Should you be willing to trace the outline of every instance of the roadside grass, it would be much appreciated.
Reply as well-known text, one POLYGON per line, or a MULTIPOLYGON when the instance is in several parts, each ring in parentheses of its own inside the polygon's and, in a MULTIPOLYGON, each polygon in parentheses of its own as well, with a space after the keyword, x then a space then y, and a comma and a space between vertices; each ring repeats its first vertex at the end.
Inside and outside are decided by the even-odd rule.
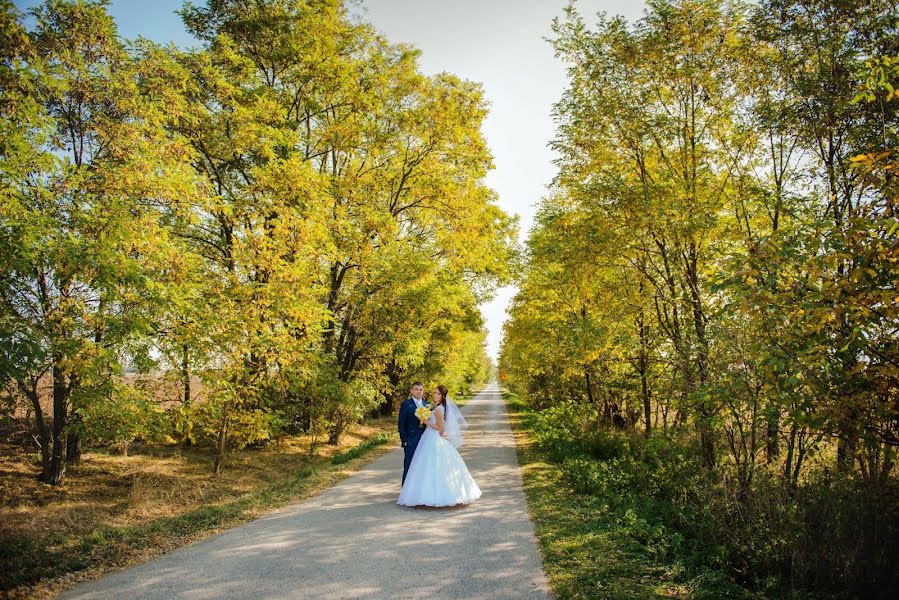
POLYGON ((362 442, 356 446, 346 451, 334 455, 331 460, 332 465, 338 465, 346 463, 354 459, 364 456, 370 452, 375 448, 388 442, 395 437, 391 434, 386 433, 380 433, 362 442))
POLYGON ((210 456, 201 450, 162 446, 143 449, 129 456, 87 451, 80 464, 71 468, 63 485, 56 488, 37 483, 34 456, 5 445, 0 453, 0 589, 0 598, 49 598, 78 581, 95 578, 107 572, 144 562, 168 551, 245 522, 281 506, 317 495, 391 449, 390 441, 396 437, 394 418, 387 417, 350 428, 339 447, 318 444, 310 456, 310 441, 302 435, 286 439, 269 448, 244 450, 231 455, 224 471, 217 478, 209 477, 210 456))
POLYGON ((696 551, 676 532, 667 527, 669 506, 625 489, 606 489, 602 486, 582 486, 577 484, 577 474, 570 470, 572 456, 562 460, 534 444, 534 414, 523 401, 510 392, 504 392, 509 416, 516 439, 519 462, 523 470, 524 488, 543 556, 545 571, 557 599, 742 598, 758 597, 729 581, 724 574, 697 566, 695 558, 696 551))

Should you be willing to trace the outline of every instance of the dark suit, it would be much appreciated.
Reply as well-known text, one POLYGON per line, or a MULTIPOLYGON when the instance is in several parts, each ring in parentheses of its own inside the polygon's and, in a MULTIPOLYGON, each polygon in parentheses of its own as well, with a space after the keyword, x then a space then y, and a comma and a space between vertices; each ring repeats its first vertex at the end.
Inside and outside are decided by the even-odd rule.
MULTIPOLYGON (((398 429, 402 445, 404 449, 404 466, 402 476, 402 482, 404 483, 406 476, 418 443, 423 432, 426 428, 415 415, 417 407, 414 399, 410 396, 401 405, 398 418, 398 429)), ((423 406, 429 406, 423 397, 422 402, 423 406)))

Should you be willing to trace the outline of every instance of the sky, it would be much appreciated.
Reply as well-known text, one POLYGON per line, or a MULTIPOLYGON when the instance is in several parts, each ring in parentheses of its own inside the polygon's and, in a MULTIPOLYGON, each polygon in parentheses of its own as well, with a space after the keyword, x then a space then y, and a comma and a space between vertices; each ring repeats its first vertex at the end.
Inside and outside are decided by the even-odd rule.
MULTIPOLYGON (((507 213, 519 215, 522 242, 530 228, 537 206, 554 174, 553 153, 547 146, 555 131, 551 113, 552 104, 560 98, 566 86, 565 65, 555 58, 551 47, 545 38, 551 36, 552 18, 560 15, 568 0, 359 0, 368 21, 393 42, 409 43, 421 49, 420 67, 424 73, 431 74, 446 71, 483 84, 491 109, 483 129, 496 166, 486 181, 498 194, 498 203, 507 213)), ((141 36, 160 42, 188 46, 196 44, 174 12, 183 5, 182 0, 112 0, 109 9, 124 37, 131 39, 141 36)), ((488 329, 488 352, 494 359, 498 356, 507 306, 516 291, 513 286, 498 290, 495 299, 480 306, 488 329)), ((643 16, 643 0, 579 0, 576 5, 591 23, 598 11, 634 20, 643 16)), ((16 0, 14 4, 22 10, 35 6, 39 0, 16 0)))
MULTIPOLYGON (((553 103, 559 100, 566 86, 565 65, 554 56, 553 50, 545 38, 550 37, 552 19, 562 14, 567 0, 365 0, 369 21, 392 41, 410 43, 423 51, 419 62, 424 73, 430 74, 447 71, 482 84, 492 109, 482 129, 494 157, 495 168, 486 181, 498 194, 498 203, 506 212, 519 215, 522 242, 531 226, 537 205, 554 176, 553 153, 547 145, 556 132, 551 113, 553 103)), ((498 356, 507 307, 515 292, 515 287, 499 289, 493 301, 480 305, 488 330, 488 352, 494 359, 498 356)), ((645 4, 640 0, 581 0, 575 5, 590 23, 598 11, 635 20, 642 16, 645 4)))

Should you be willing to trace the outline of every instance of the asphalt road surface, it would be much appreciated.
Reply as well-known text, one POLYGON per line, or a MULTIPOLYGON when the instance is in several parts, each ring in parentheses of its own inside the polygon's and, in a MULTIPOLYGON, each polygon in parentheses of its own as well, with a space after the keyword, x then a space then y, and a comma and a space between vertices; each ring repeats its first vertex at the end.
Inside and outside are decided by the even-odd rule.
POLYGON ((470 506, 449 508, 408 508, 397 506, 403 458, 401 449, 393 450, 319 496, 268 514, 256 520, 159 557, 152 561, 78 586, 62 594, 60 598, 97 599, 182 599, 379 598, 526 599, 551 598, 522 489, 514 442, 499 387, 492 384, 462 408, 470 425, 461 453, 484 495, 470 506))

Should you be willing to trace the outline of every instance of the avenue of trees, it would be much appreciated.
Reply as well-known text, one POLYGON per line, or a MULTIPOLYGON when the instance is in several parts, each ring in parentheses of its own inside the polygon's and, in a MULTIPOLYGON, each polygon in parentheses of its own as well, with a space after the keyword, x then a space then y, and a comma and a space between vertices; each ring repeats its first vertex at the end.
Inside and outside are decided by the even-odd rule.
POLYGON ((755 560, 747 544, 768 534, 767 556, 795 576, 802 551, 793 546, 778 549, 777 510, 803 521, 819 556, 844 542, 858 546, 828 565, 835 580, 851 571, 884 574, 884 555, 896 550, 895 510, 869 513, 884 519, 859 524, 834 490, 848 480, 868 498, 885 497, 881 506, 895 506, 897 449, 899 442, 899 238, 897 147, 899 120, 899 13, 894 2, 878 0, 765 0, 750 4, 726 0, 650 0, 646 14, 637 24, 601 15, 592 23, 571 6, 554 24, 553 47, 568 69, 569 86, 556 107, 558 172, 528 239, 520 285, 505 331, 500 377, 537 410, 580 423, 573 435, 588 439, 596 429, 632 429, 634 437, 686 440, 705 476, 689 493, 699 496, 693 506, 712 505, 702 490, 719 490, 734 502, 704 520, 720 519, 721 528, 703 540, 716 544, 741 535, 746 544, 731 566, 755 560), (801 498, 805 487, 815 486, 845 518, 818 524, 801 498), (859 549, 878 545, 877 555, 864 567, 859 549))
POLYGON ((103 0, 47 0, 25 16, 5 0, 0 3, 0 379, 3 413, 29 416, 42 458, 41 480, 56 484, 87 443, 126 445, 135 440, 167 440, 216 448, 215 471, 228 451, 287 433, 306 432, 335 444, 347 426, 368 414, 389 414, 414 377, 447 384, 454 393, 486 377, 489 368, 478 304, 506 279, 516 236, 516 222, 497 207, 495 193, 482 183, 492 161, 480 129, 487 110, 481 87, 450 74, 425 76, 418 70, 416 49, 388 42, 338 0, 215 0, 183 7, 179 14, 198 44, 192 50, 121 38, 103 0))

